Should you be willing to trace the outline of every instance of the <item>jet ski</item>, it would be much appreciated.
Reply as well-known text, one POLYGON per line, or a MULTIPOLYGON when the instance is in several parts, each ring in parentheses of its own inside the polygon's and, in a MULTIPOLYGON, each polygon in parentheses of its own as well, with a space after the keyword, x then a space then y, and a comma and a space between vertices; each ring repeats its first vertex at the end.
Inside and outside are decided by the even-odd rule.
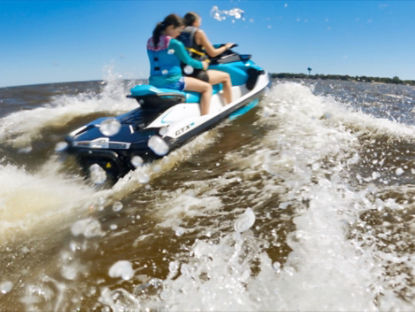
POLYGON ((250 55, 238 54, 231 49, 210 60, 209 68, 226 72, 230 74, 232 85, 232 102, 225 105, 220 94, 222 88, 220 84, 213 86, 213 91, 208 115, 200 116, 200 93, 161 88, 145 84, 134 86, 127 97, 138 102, 138 107, 130 112, 114 117, 106 117, 97 119, 71 132, 65 139, 67 143, 66 152, 75 156, 86 174, 91 174, 91 168, 101 169, 115 181, 142 163, 146 163, 165 156, 171 151, 181 146, 203 132, 213 127, 229 116, 240 114, 257 103, 259 98, 269 86, 271 81, 267 72, 252 61, 250 55))

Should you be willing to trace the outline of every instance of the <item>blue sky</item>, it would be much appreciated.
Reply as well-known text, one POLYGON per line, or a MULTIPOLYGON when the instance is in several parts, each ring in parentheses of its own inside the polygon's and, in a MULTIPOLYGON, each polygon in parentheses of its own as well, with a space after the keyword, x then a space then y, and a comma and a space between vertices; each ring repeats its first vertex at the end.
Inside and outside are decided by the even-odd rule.
POLYGON ((403 79, 415 79, 415 1, 316 1, 312 0, 294 1, 242 1, 228 0, 160 1, 107 0, 93 1, 60 0, 46 1, 0 0, 0 87, 29 84, 103 79, 107 68, 125 78, 147 78, 149 68, 145 45, 156 23, 172 12, 182 15, 188 11, 197 11, 204 21, 202 27, 213 43, 234 42, 239 44, 237 51, 253 55, 256 62, 271 72, 283 72, 306 73, 307 67, 312 67, 314 73, 360 75, 390 77, 397 76, 403 79), (211 16, 212 6, 216 6, 222 11, 240 7, 244 12, 243 19, 228 18, 219 22, 211 16))

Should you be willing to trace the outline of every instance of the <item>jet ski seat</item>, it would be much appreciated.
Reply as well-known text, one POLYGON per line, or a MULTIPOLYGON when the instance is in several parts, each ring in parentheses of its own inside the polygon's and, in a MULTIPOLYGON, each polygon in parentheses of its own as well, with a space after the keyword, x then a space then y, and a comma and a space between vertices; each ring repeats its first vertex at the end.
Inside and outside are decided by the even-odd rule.
MULTIPOLYGON (((136 99, 143 109, 147 108, 152 109, 156 108, 165 109, 173 105, 180 103, 200 103, 200 93, 196 92, 184 91, 180 91, 172 89, 162 88, 158 88, 154 86, 148 85, 138 85, 131 89, 131 95, 128 95, 127 97, 136 99)), ((222 88, 221 84, 213 86, 213 94, 218 93, 222 88)))

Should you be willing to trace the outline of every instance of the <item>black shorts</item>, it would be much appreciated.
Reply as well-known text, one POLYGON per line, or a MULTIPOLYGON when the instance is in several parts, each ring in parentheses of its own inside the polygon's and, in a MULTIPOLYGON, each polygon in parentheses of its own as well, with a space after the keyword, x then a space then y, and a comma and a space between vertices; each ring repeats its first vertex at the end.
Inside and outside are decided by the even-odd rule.
POLYGON ((193 73, 185 76, 197 78, 198 79, 209 83, 209 77, 206 71, 201 69, 194 69, 193 73))

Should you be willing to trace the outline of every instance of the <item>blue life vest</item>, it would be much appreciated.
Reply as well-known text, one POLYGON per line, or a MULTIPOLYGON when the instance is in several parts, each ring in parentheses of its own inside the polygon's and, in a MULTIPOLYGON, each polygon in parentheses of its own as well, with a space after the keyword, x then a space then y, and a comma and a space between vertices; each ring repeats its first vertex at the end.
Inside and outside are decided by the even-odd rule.
POLYGON ((150 76, 149 80, 150 84, 158 87, 162 87, 167 84, 173 83, 179 80, 182 75, 180 61, 176 55, 174 50, 169 48, 170 41, 172 38, 168 36, 161 36, 157 47, 154 46, 153 38, 150 38, 147 43, 147 51, 150 63, 150 76))

